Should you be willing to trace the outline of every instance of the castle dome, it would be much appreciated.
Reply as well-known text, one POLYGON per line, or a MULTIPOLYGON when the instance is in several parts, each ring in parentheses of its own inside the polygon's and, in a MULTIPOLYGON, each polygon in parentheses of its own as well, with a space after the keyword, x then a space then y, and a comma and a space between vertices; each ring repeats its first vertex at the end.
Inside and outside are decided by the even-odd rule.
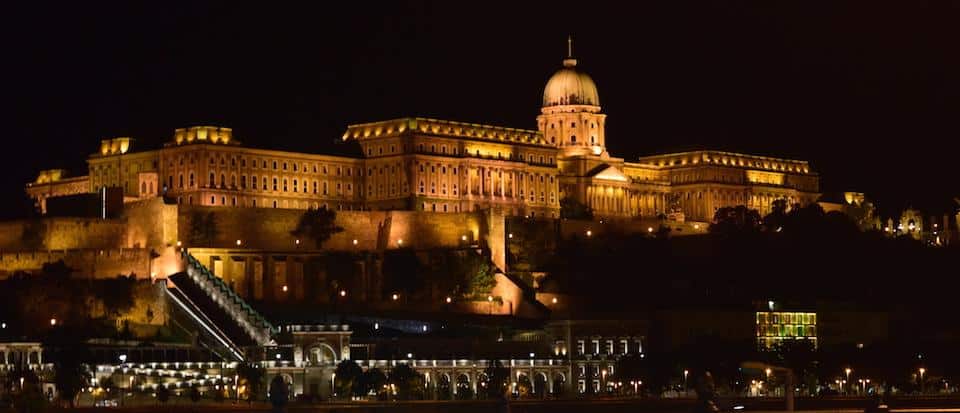
POLYGON ((566 105, 581 105, 600 106, 599 99, 596 85, 590 76, 576 69, 577 60, 569 56, 563 62, 564 67, 557 71, 548 81, 544 90, 543 99, 543 107, 566 105))

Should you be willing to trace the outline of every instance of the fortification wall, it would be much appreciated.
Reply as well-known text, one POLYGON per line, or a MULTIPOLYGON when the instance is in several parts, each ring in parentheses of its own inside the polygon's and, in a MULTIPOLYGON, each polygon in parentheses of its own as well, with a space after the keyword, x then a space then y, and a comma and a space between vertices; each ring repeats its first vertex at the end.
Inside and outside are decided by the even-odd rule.
POLYGON ((177 222, 179 208, 177 204, 170 205, 164 204, 161 198, 152 198, 145 200, 125 203, 123 208, 122 221, 126 224, 123 243, 121 246, 135 248, 153 248, 158 249, 175 245, 178 239, 177 222))
POLYGON ((588 237, 587 231, 591 231, 589 236, 598 236, 608 234, 646 234, 658 231, 661 225, 671 228, 670 236, 699 235, 708 233, 709 223, 694 221, 679 222, 663 221, 653 218, 649 219, 627 220, 604 220, 604 222, 588 220, 562 220, 560 224, 560 232, 562 237, 566 239, 576 236, 582 238, 588 237))
POLYGON ((94 278, 112 278, 117 276, 134 274, 139 278, 149 278, 150 272, 150 252, 146 249, 86 249, 82 250, 42 250, 0 253, 0 279, 4 279, 17 271, 35 272, 41 270, 43 265, 47 263, 52 263, 62 260, 77 275, 88 276, 92 273, 94 278))
MULTIPOLYGON (((345 230, 335 235, 322 246, 326 250, 370 250, 408 247, 419 249, 462 246, 464 242, 462 237, 466 236, 468 241, 485 240, 490 234, 488 222, 496 222, 497 218, 489 213, 440 213, 409 211, 337 211, 336 224, 345 230)), ((243 248, 270 250, 314 249, 313 240, 303 239, 297 244, 297 237, 291 235, 304 211, 300 210, 256 208, 225 208, 194 206, 181 206, 179 212, 178 231, 184 246, 214 248, 236 248, 239 239, 243 248), (203 220, 209 213, 213 218, 213 241, 191 239, 191 233, 196 233, 194 220, 203 220)), ((498 232, 502 251, 502 227, 498 232)), ((503 218, 499 215, 500 227, 503 218)))
POLYGON ((105 220, 94 218, 56 218, 9 221, 0 223, 0 250, 64 249, 89 248, 113 248, 122 246, 125 235, 125 224, 119 220, 105 220))

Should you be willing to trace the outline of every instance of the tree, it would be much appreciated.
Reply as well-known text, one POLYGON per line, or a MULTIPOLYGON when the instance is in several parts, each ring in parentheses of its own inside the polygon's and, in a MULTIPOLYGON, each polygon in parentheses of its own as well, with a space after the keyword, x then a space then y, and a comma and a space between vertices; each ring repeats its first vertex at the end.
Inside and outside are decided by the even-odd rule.
POLYGON ((570 196, 560 199, 560 214, 561 218, 569 219, 590 220, 594 218, 594 216, 592 208, 570 196))
POLYGON ((498 360, 491 360, 484 372, 488 379, 488 386, 486 390, 490 398, 504 398, 506 389, 505 388, 510 375, 510 370, 502 365, 502 363, 498 360))
POLYGON ((281 411, 286 405, 289 398, 289 390, 287 384, 282 376, 278 372, 270 382, 270 400, 275 411, 281 411))
POLYGON ((718 209, 709 228, 710 233, 726 236, 732 236, 740 234, 754 233, 759 231, 761 219, 758 211, 740 205, 733 207, 723 207, 718 209))
POLYGON ((191 386, 191 387, 189 395, 191 402, 195 404, 200 401, 201 397, 201 396, 198 385, 195 384, 191 386))
POLYGON ((646 366, 645 365, 645 359, 641 357, 639 353, 631 353, 620 358, 616 363, 616 376, 618 380, 627 383, 634 381, 642 381, 645 375, 646 366))
POLYGON ((169 401, 170 396, 170 392, 166 385, 161 384, 156 391, 156 397, 159 403, 164 404, 169 401))
POLYGON ((247 363, 241 363, 236 367, 236 372, 240 379, 246 383, 247 393, 247 399, 249 403, 257 399, 265 374, 265 369, 258 365, 254 365, 247 363))
POLYGON ((387 383, 387 378, 383 371, 377 368, 370 368, 360 376, 360 384, 361 394, 368 394, 372 391, 374 391, 379 395, 382 391, 383 386, 387 383))
POLYGON ((481 299, 485 299, 491 290, 496 284, 494 267, 490 264, 489 257, 470 251, 453 254, 438 254, 439 265, 432 268, 431 278, 440 290, 458 297, 481 299))
POLYGON ((39 219, 35 218, 27 221, 22 230, 20 242, 22 248, 34 250, 43 249, 44 245, 44 227, 42 223, 39 219))
POLYGON ((76 397, 82 388, 88 386, 91 376, 84 363, 86 356, 88 355, 87 350, 83 343, 79 341, 71 344, 63 343, 57 345, 54 356, 54 367, 55 371, 54 382, 59 392, 61 401, 67 401, 70 407, 74 407, 76 397))
POLYGON ((389 383, 396 388, 398 398, 402 400, 410 400, 414 398, 422 397, 422 387, 423 379, 421 375, 416 372, 413 368, 406 364, 402 364, 393 368, 390 372, 388 378, 389 383))
POLYGON ((383 296, 388 296, 393 293, 399 293, 406 297, 413 297, 416 293, 425 291, 425 281, 421 274, 423 269, 419 259, 414 251, 408 248, 403 248, 395 250, 388 250, 384 255, 382 269, 384 280, 383 285, 384 289, 382 292, 383 296))
POLYGON ((209 212, 205 214, 201 211, 194 211, 191 215, 188 240, 191 246, 212 246, 219 232, 217 225, 216 218, 213 212, 209 212))
POLYGON ((9 378, 17 381, 16 385, 19 387, 13 398, 13 405, 17 412, 33 412, 41 410, 44 406, 46 401, 41 390, 39 377, 31 370, 16 370, 8 373, 9 378), (22 378, 22 387, 20 383, 18 378, 22 378))
POLYGON ((362 391, 360 382, 360 378, 363 372, 361 367, 355 361, 345 359, 338 364, 335 371, 335 382, 336 394, 341 396, 348 395, 359 395, 362 391))
POLYGON ((290 234, 299 238, 308 238, 313 240, 317 249, 320 249, 325 242, 335 234, 343 231, 345 229, 335 224, 336 213, 324 207, 317 209, 310 208, 303 213, 295 229, 290 234))

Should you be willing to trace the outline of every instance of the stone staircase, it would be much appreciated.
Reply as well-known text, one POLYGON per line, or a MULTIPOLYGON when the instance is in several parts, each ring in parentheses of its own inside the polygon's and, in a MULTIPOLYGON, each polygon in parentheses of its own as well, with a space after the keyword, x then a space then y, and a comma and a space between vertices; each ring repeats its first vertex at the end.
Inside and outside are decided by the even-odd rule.
POLYGON ((186 270, 169 277, 168 296, 201 327, 201 334, 213 337, 213 343, 206 343, 220 348, 214 349, 225 358, 240 361, 244 359, 244 351, 247 347, 271 345, 275 343, 271 336, 277 331, 266 319, 251 307, 218 277, 213 274, 194 257, 184 250, 182 256, 186 270))

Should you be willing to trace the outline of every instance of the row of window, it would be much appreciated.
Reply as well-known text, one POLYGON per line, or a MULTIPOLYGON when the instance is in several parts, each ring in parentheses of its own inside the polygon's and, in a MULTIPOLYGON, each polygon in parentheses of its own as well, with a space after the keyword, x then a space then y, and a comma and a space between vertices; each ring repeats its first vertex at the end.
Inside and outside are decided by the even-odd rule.
POLYGON ((605 376, 609 377, 613 377, 615 370, 614 364, 608 364, 604 366, 594 365, 578 364, 577 369, 578 378, 601 378, 605 376))
POLYGON ((587 340, 577 340, 576 347, 576 355, 581 356, 587 354, 602 355, 628 354, 632 352, 643 353, 642 341, 638 340, 634 340, 622 339, 618 340, 610 339, 603 340, 597 339, 593 339, 589 341, 590 348, 586 348, 587 340))
MULTIPOLYGON (((254 158, 250 160, 250 167, 255 168, 268 169, 308 173, 322 174, 327 175, 330 171, 334 171, 336 176, 352 176, 353 172, 353 167, 335 166, 336 167, 321 164, 311 163, 301 163, 289 161, 283 161, 259 159, 254 158)), ((185 159, 189 160, 190 164, 194 164, 194 156, 192 154, 185 156, 180 156, 177 161, 180 166, 184 165, 185 159)), ((236 167, 238 163, 236 156, 230 156, 230 167, 236 167)), ((219 166, 226 166, 227 162, 225 156, 219 155, 219 166)), ((239 163, 241 168, 247 168, 247 158, 241 157, 239 163)), ((213 166, 217 164, 215 155, 209 157, 209 165, 213 166)), ((169 164, 170 169, 175 166, 172 159, 169 164)), ((362 176, 362 170, 358 168, 358 174, 362 176)))
MULTIPOLYGON (((312 208, 317 209, 321 207, 326 208, 332 208, 329 204, 325 202, 289 200, 273 200, 264 198, 259 200, 255 198, 246 200, 242 198, 221 196, 210 196, 208 206, 234 206, 272 208, 307 209, 312 208)), ((177 197, 177 204, 193 205, 195 198, 191 195, 184 197, 177 197)), ((334 207, 337 211, 346 210, 350 211, 354 210, 353 206, 348 204, 346 205, 337 203, 334 207)))
POLYGON ((757 324, 816 324, 817 320, 816 313, 788 312, 756 312, 756 318, 757 324))
POLYGON ((816 337, 817 333, 815 325, 782 325, 784 324, 774 325, 761 324, 757 326, 757 337, 816 337))
MULTIPOLYGON (((258 181, 257 176, 251 176, 250 182, 250 189, 255 190, 283 192, 290 192, 291 187, 293 193, 308 193, 329 195, 328 181, 312 181, 293 179, 292 182, 286 178, 274 178, 262 177, 262 181, 258 181), (258 182, 263 183, 258 186, 258 182)), ((220 175, 219 186, 214 173, 210 173, 207 183, 208 188, 229 188, 245 190, 248 182, 246 175, 240 175, 239 187, 236 175, 232 175, 228 186, 225 173, 220 175)), ((189 173, 187 188, 195 188, 194 173, 189 173)), ((336 195, 343 195, 344 184, 336 182, 336 195)), ((184 175, 180 173, 177 188, 185 189, 184 175)), ((348 195, 352 194, 353 188, 353 183, 345 183, 346 191, 348 195)), ((174 188, 173 175, 168 175, 168 188, 174 188)))

